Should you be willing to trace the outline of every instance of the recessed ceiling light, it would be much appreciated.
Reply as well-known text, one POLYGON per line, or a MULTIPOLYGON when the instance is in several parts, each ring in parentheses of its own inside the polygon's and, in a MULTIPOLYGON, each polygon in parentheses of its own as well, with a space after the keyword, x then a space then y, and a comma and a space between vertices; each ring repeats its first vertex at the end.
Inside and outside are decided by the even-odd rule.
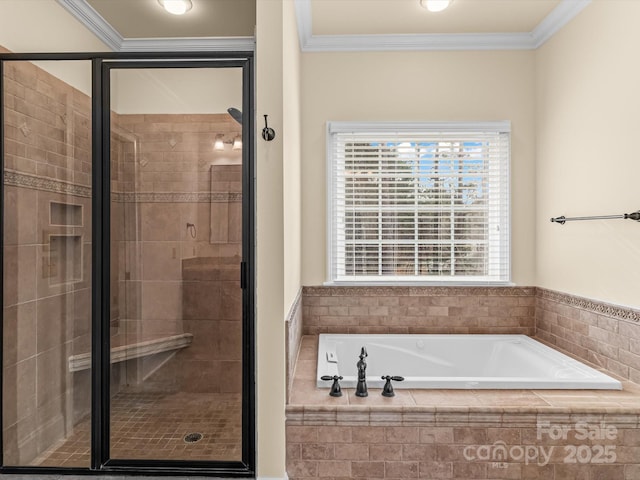
POLYGON ((439 12, 445 10, 454 0, 420 0, 420 4, 425 8, 431 12, 439 12))
POLYGON ((182 15, 192 9, 192 4, 191 0, 158 0, 158 3, 169 13, 176 15, 182 15))

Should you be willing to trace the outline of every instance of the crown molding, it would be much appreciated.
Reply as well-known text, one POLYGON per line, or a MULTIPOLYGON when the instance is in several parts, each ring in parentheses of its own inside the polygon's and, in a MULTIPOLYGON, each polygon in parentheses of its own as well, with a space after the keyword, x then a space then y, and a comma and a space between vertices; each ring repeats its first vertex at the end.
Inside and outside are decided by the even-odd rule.
POLYGON ((551 38, 557 32, 591 3, 591 0, 563 0, 556 8, 549 13, 531 33, 534 40, 534 48, 538 48, 551 38))
POLYGON ((57 0, 57 2, 79 21, 99 39, 109 47, 112 51, 119 51, 124 39, 112 26, 87 3, 83 0, 57 0))
POLYGON ((94 9, 84 0, 55 0, 112 50, 118 52, 189 51, 255 51, 255 37, 197 37, 189 38, 185 37, 167 38, 124 38, 94 9))
POLYGON ((318 35, 307 38, 301 49, 305 52, 368 51, 438 51, 461 50, 525 50, 534 48, 533 39, 530 33, 482 33, 478 34, 406 34, 352 35, 318 35))
POLYGON ((131 39, 124 39, 118 51, 125 52, 182 51, 255 51, 255 41, 254 37, 196 37, 190 38, 183 37, 179 38, 153 38, 131 39))
POLYGON ((301 50, 305 52, 368 51, 420 51, 473 50, 533 50, 542 45, 589 4, 592 0, 562 0, 560 4, 544 18, 532 32, 512 33, 448 34, 383 34, 361 35, 313 35, 312 28, 311 0, 295 0, 296 13, 301 50))
POLYGON ((312 35, 312 23, 311 0, 294 0, 295 14, 296 12, 297 27, 301 51, 309 51, 305 49, 312 35))
MULTIPOLYGON (((302 52, 377 51, 435 51, 468 50, 530 50, 539 48, 589 4, 592 0, 562 0, 558 6, 546 16, 532 32, 512 33, 444 34, 394 34, 350 35, 312 35, 312 19, 311 0, 295 0, 295 7, 300 45, 302 52)), ((84 0, 56 0, 60 4, 113 51, 131 52, 138 51, 255 51, 255 37, 150 38, 136 39, 123 37, 97 12, 84 0)))

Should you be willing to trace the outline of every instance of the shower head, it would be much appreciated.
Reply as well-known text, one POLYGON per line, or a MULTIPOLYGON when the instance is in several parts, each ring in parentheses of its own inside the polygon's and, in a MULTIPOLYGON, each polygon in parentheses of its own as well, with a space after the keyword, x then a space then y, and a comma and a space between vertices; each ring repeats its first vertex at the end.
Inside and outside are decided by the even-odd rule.
POLYGON ((243 121, 242 120, 242 112, 234 107, 231 107, 227 109, 227 111, 232 118, 241 125, 242 125, 243 121))

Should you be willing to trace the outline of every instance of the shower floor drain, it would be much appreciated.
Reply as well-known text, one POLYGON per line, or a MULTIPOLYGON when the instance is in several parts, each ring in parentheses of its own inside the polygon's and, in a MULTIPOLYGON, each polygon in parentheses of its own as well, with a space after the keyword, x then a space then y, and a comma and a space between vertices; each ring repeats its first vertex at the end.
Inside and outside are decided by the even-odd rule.
POLYGON ((185 443, 195 443, 199 441, 204 437, 201 433, 194 432, 196 433, 190 433, 185 435, 183 439, 185 443))

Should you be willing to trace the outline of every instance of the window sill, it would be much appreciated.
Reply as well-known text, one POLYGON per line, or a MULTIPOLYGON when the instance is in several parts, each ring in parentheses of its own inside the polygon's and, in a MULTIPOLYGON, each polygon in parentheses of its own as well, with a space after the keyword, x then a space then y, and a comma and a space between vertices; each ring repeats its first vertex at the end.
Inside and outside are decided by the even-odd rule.
POLYGON ((398 286, 411 287, 441 287, 445 286, 454 287, 513 287, 518 285, 512 282, 501 282, 477 281, 473 282, 451 281, 328 281, 323 283, 323 286, 336 286, 373 287, 377 286, 384 287, 398 286))

